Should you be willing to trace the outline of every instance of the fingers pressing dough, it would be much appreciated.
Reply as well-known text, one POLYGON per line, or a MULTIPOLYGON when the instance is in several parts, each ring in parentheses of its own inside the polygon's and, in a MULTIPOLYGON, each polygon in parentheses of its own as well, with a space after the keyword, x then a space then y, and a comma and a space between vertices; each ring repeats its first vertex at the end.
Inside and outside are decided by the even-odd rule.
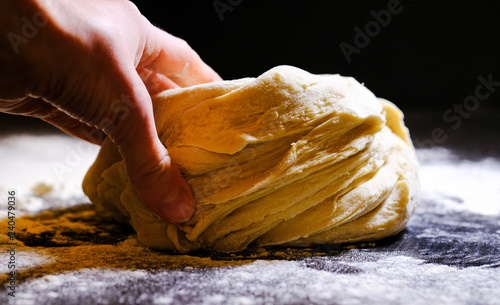
POLYGON ((310 246, 316 244, 375 240, 398 233, 404 228, 418 201, 417 159, 402 114, 392 103, 376 97, 355 79, 338 75, 314 75, 292 66, 278 66, 256 78, 217 82, 164 91, 153 98, 156 125, 159 136, 193 190, 198 207, 192 219, 181 225, 167 224, 153 214, 135 193, 125 173, 124 165, 113 143, 107 140, 83 182, 83 190, 98 208, 112 212, 118 220, 130 223, 137 232, 139 241, 146 246, 185 252, 202 248, 226 252, 242 251, 251 243, 258 245, 310 246))

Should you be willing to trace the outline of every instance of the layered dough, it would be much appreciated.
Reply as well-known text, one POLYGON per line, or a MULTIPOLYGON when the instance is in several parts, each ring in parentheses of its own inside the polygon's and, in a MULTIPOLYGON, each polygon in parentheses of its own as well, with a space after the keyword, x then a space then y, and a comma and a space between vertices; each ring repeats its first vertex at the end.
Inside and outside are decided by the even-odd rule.
POLYGON ((244 250, 249 244, 258 245, 311 246, 316 244, 367 241, 394 235, 402 230, 416 207, 418 192, 417 163, 415 153, 400 111, 390 102, 378 98, 353 78, 336 75, 314 75, 295 67, 278 66, 257 77, 206 84, 165 91, 152 99, 158 135, 194 191, 197 211, 188 222, 178 225, 164 223, 139 199, 128 179, 119 153, 111 141, 106 141, 83 183, 84 192, 98 208, 112 212, 118 220, 131 224, 137 233, 139 242, 150 247, 184 252, 199 249, 233 252, 244 250))

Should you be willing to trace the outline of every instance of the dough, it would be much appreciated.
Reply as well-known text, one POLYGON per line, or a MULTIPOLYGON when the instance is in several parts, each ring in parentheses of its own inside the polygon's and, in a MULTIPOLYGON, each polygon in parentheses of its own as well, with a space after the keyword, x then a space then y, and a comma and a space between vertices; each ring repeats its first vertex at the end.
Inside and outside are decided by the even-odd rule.
POLYGON ((392 103, 377 97, 353 78, 336 75, 314 75, 292 66, 278 66, 258 77, 206 84, 166 91, 153 98, 154 113, 159 136, 194 191, 198 208, 191 220, 181 225, 167 224, 154 215, 137 196, 126 176, 123 162, 113 143, 109 141, 104 143, 96 160, 84 179, 83 190, 99 209, 111 211, 118 220, 131 224, 137 233, 139 242, 149 247, 184 252, 199 249, 233 252, 243 250, 251 243, 257 245, 311 246, 316 244, 367 241, 394 235, 402 230, 416 207, 418 194, 417 161, 407 128, 403 125, 402 114, 392 103))

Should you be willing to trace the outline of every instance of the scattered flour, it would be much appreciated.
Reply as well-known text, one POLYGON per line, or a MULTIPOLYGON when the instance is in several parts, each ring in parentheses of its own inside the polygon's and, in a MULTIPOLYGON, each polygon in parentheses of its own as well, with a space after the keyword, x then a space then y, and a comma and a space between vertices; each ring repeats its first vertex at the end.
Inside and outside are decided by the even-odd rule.
POLYGON ((134 304, 320 304, 454 304, 500 304, 500 293, 497 280, 500 276, 500 269, 474 267, 462 269, 443 265, 426 264, 417 259, 394 255, 389 255, 375 260, 357 261, 347 262, 360 271, 346 274, 308 268, 303 261, 274 261, 263 264, 259 261, 241 266, 208 269, 201 274, 192 270, 164 271, 153 273, 120 270, 90 269, 34 279, 20 285, 19 290, 19 298, 24 300, 23 304, 48 304, 36 302, 49 297, 60 302, 75 304, 103 304, 102 296, 111 301, 125 298, 122 292, 127 290, 126 299, 116 303, 127 303, 132 299, 134 304), (73 293, 77 286, 79 291, 88 291, 85 295, 73 293))
POLYGON ((478 161, 461 160, 450 151, 443 148, 437 148, 433 149, 418 149, 417 153, 421 164, 419 172, 422 191, 421 195, 423 200, 431 200, 439 203, 442 207, 452 211, 466 211, 486 215, 500 215, 500 161, 490 158, 488 158, 478 161))
MULTIPOLYGON (((195 304, 424 304, 477 304, 500 305, 500 290, 498 286, 500 268, 475 267, 461 268, 444 265, 425 263, 421 260, 392 253, 353 255, 348 251, 335 257, 315 257, 316 262, 323 259, 338 267, 332 270, 309 267, 305 259, 267 261, 263 260, 231 266, 202 268, 189 266, 175 270, 128 270, 90 266, 77 270, 31 278, 19 284, 15 300, 17 304, 195 304)), ((39 136, 17 135, 0 138, 0 167, 3 173, 0 177, 0 192, 16 188, 18 204, 27 214, 54 207, 65 207, 88 201, 81 190, 81 180, 97 154, 98 147, 64 135, 39 136)), ((465 211, 485 215, 500 215, 500 161, 492 159, 473 161, 461 160, 451 152, 443 149, 418 150, 421 165, 420 172, 423 201, 432 201, 447 211, 465 211)), ((30 252, 18 252, 19 270, 51 263, 54 258, 34 249, 30 252)), ((135 247, 138 241, 130 237, 120 246, 135 247)), ((6 293, 1 292, 0 303, 5 304, 6 293)), ((5 272, 4 265, 0 265, 0 274, 5 272)), ((147 255, 138 248, 137 255, 147 255)), ((94 256, 100 254, 93 252, 85 255, 94 256)), ((3 252, 0 260, 6 261, 3 252)), ((436 232, 428 233, 436 237, 436 232)), ((82 253, 71 257, 80 257, 82 253)))
POLYGON ((88 201, 81 188, 83 177, 97 155, 99 147, 81 140, 63 134, 43 135, 17 134, 0 138, 0 167, 2 171, 0 178, 0 192, 4 193, 12 189, 16 190, 17 207, 21 212, 34 213, 44 209, 58 207, 69 206, 88 201))

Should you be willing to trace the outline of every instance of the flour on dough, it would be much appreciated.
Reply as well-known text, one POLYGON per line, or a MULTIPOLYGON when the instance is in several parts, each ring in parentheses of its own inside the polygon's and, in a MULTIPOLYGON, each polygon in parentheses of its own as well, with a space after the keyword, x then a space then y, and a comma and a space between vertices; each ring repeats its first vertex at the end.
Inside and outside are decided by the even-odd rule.
POLYGON ((139 242, 150 247, 185 252, 202 248, 226 252, 242 251, 250 244, 258 245, 311 246, 316 244, 367 241, 394 235, 402 230, 416 207, 418 196, 417 160, 402 114, 392 103, 377 97, 353 78, 336 75, 314 75, 292 66, 278 66, 257 77, 212 83, 166 91, 152 98, 158 135, 192 188, 197 202, 197 209, 192 219, 181 225, 167 224, 154 215, 135 193, 126 175, 123 162, 113 143, 107 140, 84 180, 83 189, 93 203, 100 209, 112 211, 117 219, 131 224, 137 233, 139 242))

